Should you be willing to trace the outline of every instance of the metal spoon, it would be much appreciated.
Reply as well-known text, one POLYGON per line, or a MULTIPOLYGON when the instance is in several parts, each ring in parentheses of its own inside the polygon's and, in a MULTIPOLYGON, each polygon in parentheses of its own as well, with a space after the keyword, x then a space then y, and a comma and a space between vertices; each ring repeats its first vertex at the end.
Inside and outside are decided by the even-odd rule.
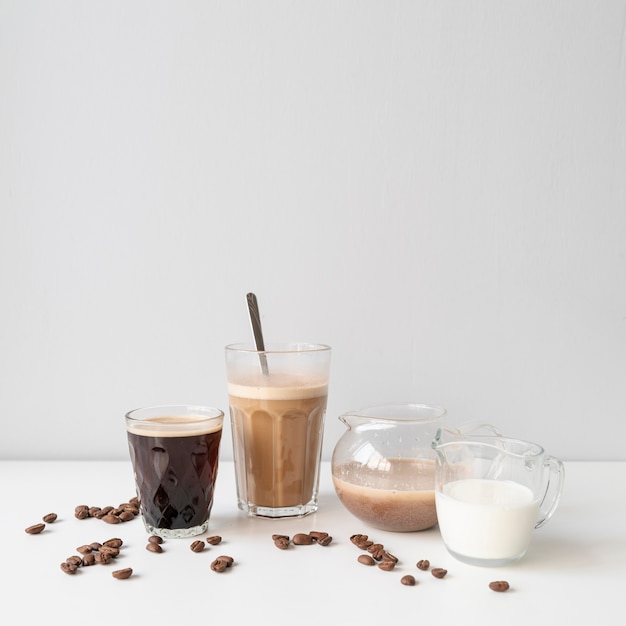
POLYGON ((261 324, 257 299, 254 293, 251 292, 247 294, 247 302, 250 319, 255 342, 256 348, 259 353, 259 357, 262 370, 265 375, 269 374, 261 324))

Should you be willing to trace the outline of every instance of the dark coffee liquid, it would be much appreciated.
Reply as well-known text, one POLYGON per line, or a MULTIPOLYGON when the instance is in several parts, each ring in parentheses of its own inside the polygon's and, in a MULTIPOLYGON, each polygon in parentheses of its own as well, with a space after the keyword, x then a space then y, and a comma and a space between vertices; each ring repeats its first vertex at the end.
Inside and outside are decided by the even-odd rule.
POLYGON ((129 431, 128 436, 129 449, 134 469, 136 486, 142 513, 147 523, 157 528, 170 529, 183 529, 201 525, 208 520, 213 502, 214 486, 217 473, 219 449, 222 429, 207 433, 184 436, 160 436, 156 434, 139 434, 129 431))

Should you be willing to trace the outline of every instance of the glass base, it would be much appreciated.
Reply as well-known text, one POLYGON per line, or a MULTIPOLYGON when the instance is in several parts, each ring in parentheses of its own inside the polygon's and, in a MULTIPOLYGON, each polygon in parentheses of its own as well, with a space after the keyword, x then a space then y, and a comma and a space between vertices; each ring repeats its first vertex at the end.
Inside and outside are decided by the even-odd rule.
POLYGON ((446 547, 447 551, 456 559, 459 561, 470 565, 484 567, 500 567, 512 564, 520 560, 524 556, 525 552, 515 556, 496 559, 488 559, 472 557, 457 553, 454 551, 446 547))
POLYGON ((155 535, 164 538, 187 538, 196 536, 203 533, 207 532, 209 524, 208 520, 202 524, 197 526, 186 528, 175 528, 173 529, 156 527, 150 524, 144 519, 144 525, 147 532, 151 535, 155 535))
POLYGON ((275 519, 284 518, 303 517, 315 513, 318 509, 318 502, 310 502, 306 504, 287 507, 267 507, 239 501, 237 507, 251 517, 259 517, 275 519))

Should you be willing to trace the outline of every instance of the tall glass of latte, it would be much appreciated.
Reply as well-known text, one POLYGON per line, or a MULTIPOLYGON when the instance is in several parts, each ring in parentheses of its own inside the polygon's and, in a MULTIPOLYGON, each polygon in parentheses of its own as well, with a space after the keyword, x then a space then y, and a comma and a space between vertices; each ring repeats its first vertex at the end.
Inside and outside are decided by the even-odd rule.
POLYGON ((140 509, 147 532, 162 537, 192 537, 208 530, 210 513, 212 509, 224 415, 221 410, 210 407, 177 405, 141 408, 129 412, 125 415, 129 448, 140 509))
POLYGON ((325 415, 328 391, 331 348, 326 345, 303 343, 268 344, 260 353, 253 344, 226 345, 226 365, 237 491, 238 507, 249 515, 270 518, 299 517, 315 512, 318 508, 319 477, 325 415))

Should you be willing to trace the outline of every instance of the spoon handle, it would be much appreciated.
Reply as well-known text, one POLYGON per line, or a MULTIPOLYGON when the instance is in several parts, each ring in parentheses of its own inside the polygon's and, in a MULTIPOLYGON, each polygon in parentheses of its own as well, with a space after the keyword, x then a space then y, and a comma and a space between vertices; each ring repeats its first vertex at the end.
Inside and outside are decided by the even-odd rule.
POLYGON ((262 370, 264 374, 268 374, 267 358, 264 353, 265 349, 258 304, 258 303, 255 293, 247 293, 247 299, 248 309, 254 337, 256 348, 260 353, 259 356, 262 370))

